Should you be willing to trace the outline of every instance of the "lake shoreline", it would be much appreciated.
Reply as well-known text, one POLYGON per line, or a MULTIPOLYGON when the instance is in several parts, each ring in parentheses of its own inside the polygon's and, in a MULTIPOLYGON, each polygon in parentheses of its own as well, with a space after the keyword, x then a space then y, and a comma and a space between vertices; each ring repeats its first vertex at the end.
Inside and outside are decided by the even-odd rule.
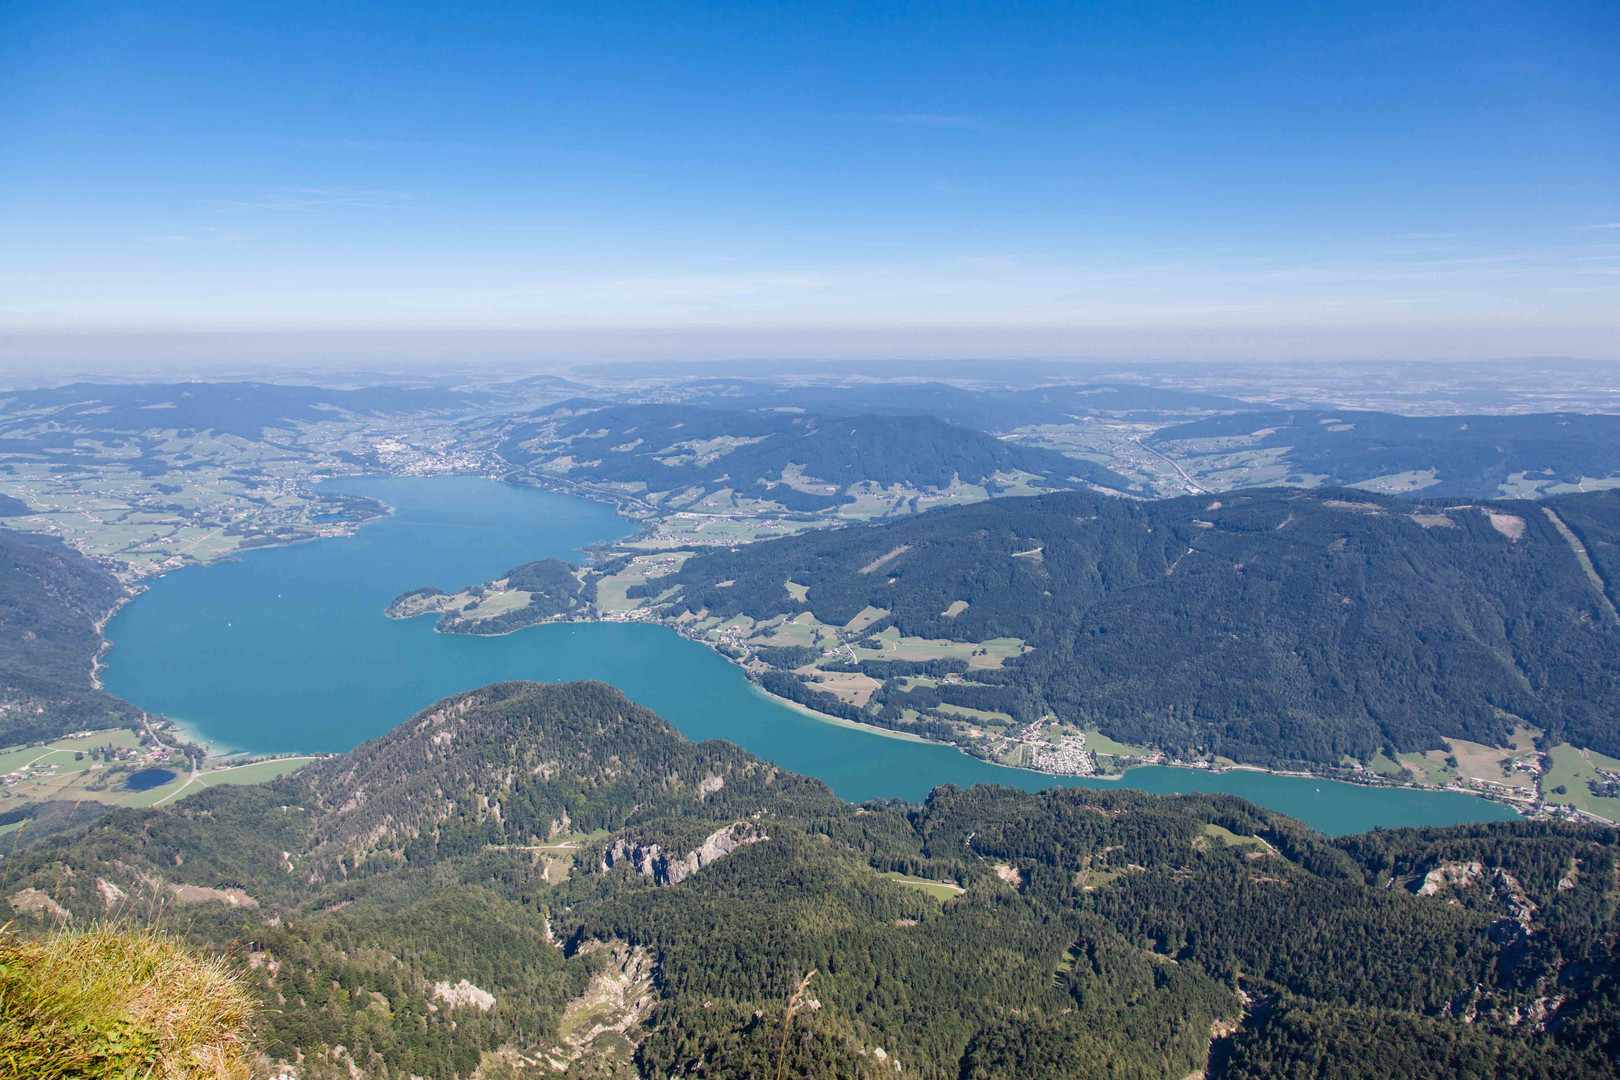
POLYGON ((619 687, 696 741, 722 738, 791 770, 821 779, 849 802, 885 797, 919 801, 940 784, 998 783, 1033 791, 1055 786, 1127 787, 1165 794, 1195 790, 1226 792, 1299 818, 1332 835, 1375 828, 1496 820, 1518 813, 1469 791, 1347 782, 1352 778, 1324 777, 1335 789, 1303 787, 1305 780, 1260 769, 1221 770, 1194 763, 1147 762, 1113 775, 1087 777, 1037 771, 988 760, 952 744, 828 715, 768 693, 712 644, 658 619, 591 616, 540 622, 536 636, 440 634, 425 626, 404 633, 410 620, 378 620, 377 613, 404 584, 474 581, 538 556, 593 563, 616 546, 604 533, 633 538, 638 523, 583 508, 606 502, 478 476, 419 478, 370 475, 334 479, 354 483, 389 508, 335 545, 309 545, 310 556, 288 559, 281 544, 205 575, 167 575, 112 627, 118 648, 107 683, 156 714, 187 717, 186 729, 221 747, 274 756, 338 753, 384 733, 442 696, 498 681, 601 679, 619 687), (663 635, 673 629, 677 639, 705 645, 703 664, 663 635), (294 679, 267 678, 270 671, 297 673, 294 679), (316 643, 325 632, 341 635, 328 645, 316 643), (634 623, 658 624, 652 637, 634 623), (562 623, 573 623, 581 636, 574 640, 562 623), (848 739, 876 735, 882 744, 848 739), (449 649, 430 643, 457 639, 449 649))
MULTIPOLYGON (((536 626, 561 623, 646 622, 666 627, 685 639, 700 644, 744 672, 753 688, 774 702, 821 723, 881 737, 950 748, 973 760, 1035 776, 1118 782, 1125 781, 1134 769, 1156 767, 1216 775, 1237 771, 1346 784, 1369 790, 1399 790, 1466 795, 1504 807, 1525 818, 1542 812, 1534 802, 1515 799, 1486 787, 1476 788, 1460 785, 1433 786, 1393 780, 1355 770, 1280 769, 1245 763, 1219 765, 1205 759, 1180 760, 1155 749, 1157 757, 1128 766, 1119 772, 1080 774, 1054 772, 1001 762, 976 754, 959 744, 825 713, 811 706, 773 693, 763 688, 744 665, 720 650, 713 642, 687 632, 683 624, 656 616, 638 620, 609 618, 593 606, 587 613, 550 616, 546 619, 490 634, 435 629, 435 633, 472 637, 503 637, 536 626)), ((625 494, 566 482, 558 478, 524 474, 523 482, 515 482, 510 473, 497 482, 573 497, 612 507, 620 516, 628 505, 656 513, 656 508, 625 494)), ((650 536, 658 517, 629 520, 638 527, 632 535, 583 547, 587 565, 622 554, 621 546, 650 536)), ((429 611, 403 616, 384 612, 392 619, 417 618, 429 611)))
MULTIPOLYGON (((705 639, 687 634, 679 623, 654 617, 646 620, 673 630, 682 637, 706 646, 744 672, 757 690, 775 701, 823 723, 892 738, 905 739, 954 749, 972 759, 1030 774, 1055 777, 1078 776, 1104 781, 1123 781, 1133 769, 1154 766, 1215 774, 1231 771, 1250 771, 1268 775, 1330 781, 1373 790, 1403 789, 1418 792, 1445 792, 1466 795, 1503 806, 1526 818, 1541 812, 1539 807, 1486 788, 1477 789, 1459 785, 1434 787, 1412 782, 1396 781, 1352 770, 1277 769, 1246 763, 1219 766, 1204 760, 1180 760, 1156 750, 1161 759, 1130 766, 1117 773, 1070 774, 1010 765, 973 754, 962 745, 832 715, 763 689, 746 667, 705 639)), ((632 519, 639 527, 634 536, 583 548, 590 562, 623 553, 615 550, 632 539, 641 540, 652 535, 661 509, 629 494, 546 475, 508 473, 500 482, 581 498, 611 506, 617 514, 632 506, 654 516, 632 519), (513 478, 522 474, 522 483, 513 478)), ((504 635, 548 622, 609 622, 629 620, 605 619, 594 607, 589 615, 554 616, 541 622, 500 632, 504 635)), ((455 634, 467 631, 436 631, 455 634)))
MULTIPOLYGON (((1438 787, 1387 780, 1371 780, 1363 773, 1269 768, 1248 763, 1216 764, 1204 759, 1179 759, 1154 750, 1159 757, 1125 767, 1120 772, 1059 773, 996 761, 974 754, 959 744, 824 713, 811 706, 773 693, 759 684, 745 666, 706 639, 683 632, 685 627, 672 620, 656 618, 638 619, 608 618, 597 612, 552 617, 496 633, 480 634, 462 630, 433 629, 435 633, 461 637, 504 637, 539 626, 553 625, 639 622, 666 628, 684 639, 702 645, 744 673, 754 690, 777 704, 825 725, 859 731, 865 734, 951 749, 973 760, 1035 776, 1050 777, 1054 780, 1081 779, 1110 783, 1125 782, 1133 771, 1145 768, 1161 768, 1201 774, 1219 775, 1236 772, 1331 782, 1371 790, 1406 790, 1421 793, 1447 793, 1467 796, 1500 805, 1527 819, 1540 811, 1533 803, 1513 799, 1501 793, 1456 785, 1438 787)), ((420 617, 428 611, 411 615, 387 615, 400 620, 420 617)), ((1615 824, 1593 815, 1584 815, 1597 822, 1615 824)))

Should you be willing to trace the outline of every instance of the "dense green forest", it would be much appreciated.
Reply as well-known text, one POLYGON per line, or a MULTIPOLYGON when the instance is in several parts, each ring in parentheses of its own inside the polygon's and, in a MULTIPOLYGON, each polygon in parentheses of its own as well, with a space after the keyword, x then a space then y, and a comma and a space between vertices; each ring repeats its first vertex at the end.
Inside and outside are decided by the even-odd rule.
POLYGON ((922 488, 944 488, 956 481, 982 485, 999 474, 1022 472, 1041 477, 1050 487, 1070 487, 1088 483, 1123 489, 1128 481, 1107 468, 1048 450, 1005 443, 980 431, 924 415, 827 418, 804 412, 717 410, 667 405, 627 405, 580 399, 547 407, 513 422, 504 422, 498 450, 503 459, 521 465, 552 463, 573 479, 644 484, 650 492, 730 489, 745 496, 773 500, 794 511, 809 511, 839 505, 848 486, 861 482, 922 488), (782 483, 795 466, 821 490, 782 483))
POLYGON ((348 1077, 571 1075, 746 1077, 820 1077, 1183 1077, 1212 1065, 1227 1078, 1350 1076, 1599 1077, 1616 1075, 1615 831, 1532 822, 1368 834, 1331 842, 1296 822, 1228 796, 1154 797, 1126 791, 937 788, 924 805, 841 803, 818 781, 785 773, 726 743, 690 744, 663 721, 602 684, 503 684, 446 698, 383 738, 266 786, 213 789, 166 810, 119 810, 75 836, 56 836, 0 861, 17 927, 132 913, 233 957, 264 1002, 257 1035, 271 1059, 296 1062, 302 1080, 348 1077), (901 877, 943 883, 932 893, 902 884, 901 877))
POLYGON ((1033 648, 997 669, 975 671, 966 685, 908 690, 892 679, 863 711, 873 722, 897 724, 903 709, 931 710, 942 701, 1032 720, 1048 712, 1130 743, 1146 743, 1189 755, 1211 752, 1258 764, 1315 763, 1440 747, 1444 736, 1502 745, 1520 723, 1544 730, 1549 738, 1620 755, 1620 622, 1614 612, 1620 494, 1609 492, 1478 505, 1387 498, 1345 491, 1256 490, 1140 503, 1081 492, 999 499, 886 524, 824 531, 699 554, 646 591, 681 586, 667 610, 762 619, 808 611, 823 623, 841 627, 869 606, 888 613, 870 632, 892 625, 906 636, 967 642, 1013 636, 1033 648), (1546 511, 1565 517, 1597 568, 1594 582, 1546 511), (785 588, 789 580, 808 588, 802 601, 785 588))
POLYGON ((98 624, 126 594, 124 588, 111 574, 59 540, 0 529, 0 746, 51 738, 74 731, 130 723, 138 712, 126 703, 92 687, 92 662, 101 645, 98 624))
POLYGON ((1296 410, 1285 412, 1245 412, 1198 420, 1161 429, 1148 439, 1184 458, 1246 450, 1282 450, 1286 462, 1300 474, 1319 476, 1329 485, 1352 484, 1399 473, 1434 471, 1435 483, 1421 490, 1421 495, 1492 499, 1515 474, 1549 477, 1568 484, 1620 474, 1620 416, 1561 413, 1526 415, 1410 416, 1355 410, 1296 410), (1221 440, 1202 444, 1193 440, 1221 440))

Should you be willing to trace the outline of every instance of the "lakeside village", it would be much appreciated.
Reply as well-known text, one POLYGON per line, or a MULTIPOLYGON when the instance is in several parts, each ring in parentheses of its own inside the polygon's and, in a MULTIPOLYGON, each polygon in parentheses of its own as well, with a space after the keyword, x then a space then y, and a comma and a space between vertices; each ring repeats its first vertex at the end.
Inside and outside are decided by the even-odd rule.
MULTIPOLYGON (((1154 749, 1136 753, 1105 752, 1089 746, 1084 732, 1061 731, 1051 717, 1005 732, 993 757, 979 744, 945 743, 972 755, 1006 763, 1017 758, 1024 769, 1061 776, 1116 778, 1128 768, 1149 765, 1217 772, 1255 768, 1211 756, 1183 760, 1154 749)), ((1548 754, 1534 752, 1516 754, 1507 773, 1521 777, 1516 784, 1463 775, 1441 785, 1423 784, 1416 776, 1385 773, 1358 761, 1318 772, 1275 769, 1261 770, 1276 774, 1353 783, 1373 787, 1424 787, 1487 798, 1531 816, 1578 822, 1614 824, 1571 804, 1544 801, 1540 787, 1549 767, 1548 754)), ((749 646, 743 628, 725 628, 716 639, 683 624, 662 621, 651 606, 630 609, 576 614, 573 619, 610 622, 661 622, 692 640, 706 644, 743 666, 751 677, 758 674, 758 665, 746 662, 749 646)), ((1620 773, 1597 769, 1593 795, 1612 797, 1620 794, 1620 773)), ((943 682, 960 682, 961 674, 944 675, 943 682)))
MULTIPOLYGON (((107 770, 110 777, 155 768, 194 769, 197 759, 178 747, 167 745, 158 739, 152 728, 164 728, 163 722, 146 719, 146 730, 138 731, 122 728, 77 731, 52 740, 29 743, 3 751, 5 756, 27 756, 27 760, 0 776, 0 787, 8 789, 26 785, 36 785, 64 778, 66 773, 92 773, 107 770)), ((102 786, 89 779, 87 786, 97 791, 102 786)), ((10 792, 3 792, 0 797, 11 797, 10 792)))

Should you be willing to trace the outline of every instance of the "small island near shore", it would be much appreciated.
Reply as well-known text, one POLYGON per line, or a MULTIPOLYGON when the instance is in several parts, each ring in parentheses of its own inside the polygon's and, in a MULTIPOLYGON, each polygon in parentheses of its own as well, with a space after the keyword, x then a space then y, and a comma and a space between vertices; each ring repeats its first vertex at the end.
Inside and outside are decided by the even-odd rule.
POLYGON ((452 593, 428 585, 399 595, 385 611, 389 618, 403 619, 438 613, 437 629, 442 632, 487 635, 508 633, 549 619, 585 613, 595 597, 595 582, 582 577, 575 566, 550 558, 514 567, 499 578, 452 593))

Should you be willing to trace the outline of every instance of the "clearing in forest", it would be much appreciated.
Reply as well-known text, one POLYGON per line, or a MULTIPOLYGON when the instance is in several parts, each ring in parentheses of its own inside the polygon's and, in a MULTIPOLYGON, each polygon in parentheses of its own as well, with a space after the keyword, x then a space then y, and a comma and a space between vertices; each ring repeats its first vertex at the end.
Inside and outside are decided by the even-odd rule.
POLYGON ((882 872, 882 876, 900 885, 921 891, 942 901, 951 899, 964 893, 965 889, 953 882, 942 880, 926 879, 895 872, 882 872))

